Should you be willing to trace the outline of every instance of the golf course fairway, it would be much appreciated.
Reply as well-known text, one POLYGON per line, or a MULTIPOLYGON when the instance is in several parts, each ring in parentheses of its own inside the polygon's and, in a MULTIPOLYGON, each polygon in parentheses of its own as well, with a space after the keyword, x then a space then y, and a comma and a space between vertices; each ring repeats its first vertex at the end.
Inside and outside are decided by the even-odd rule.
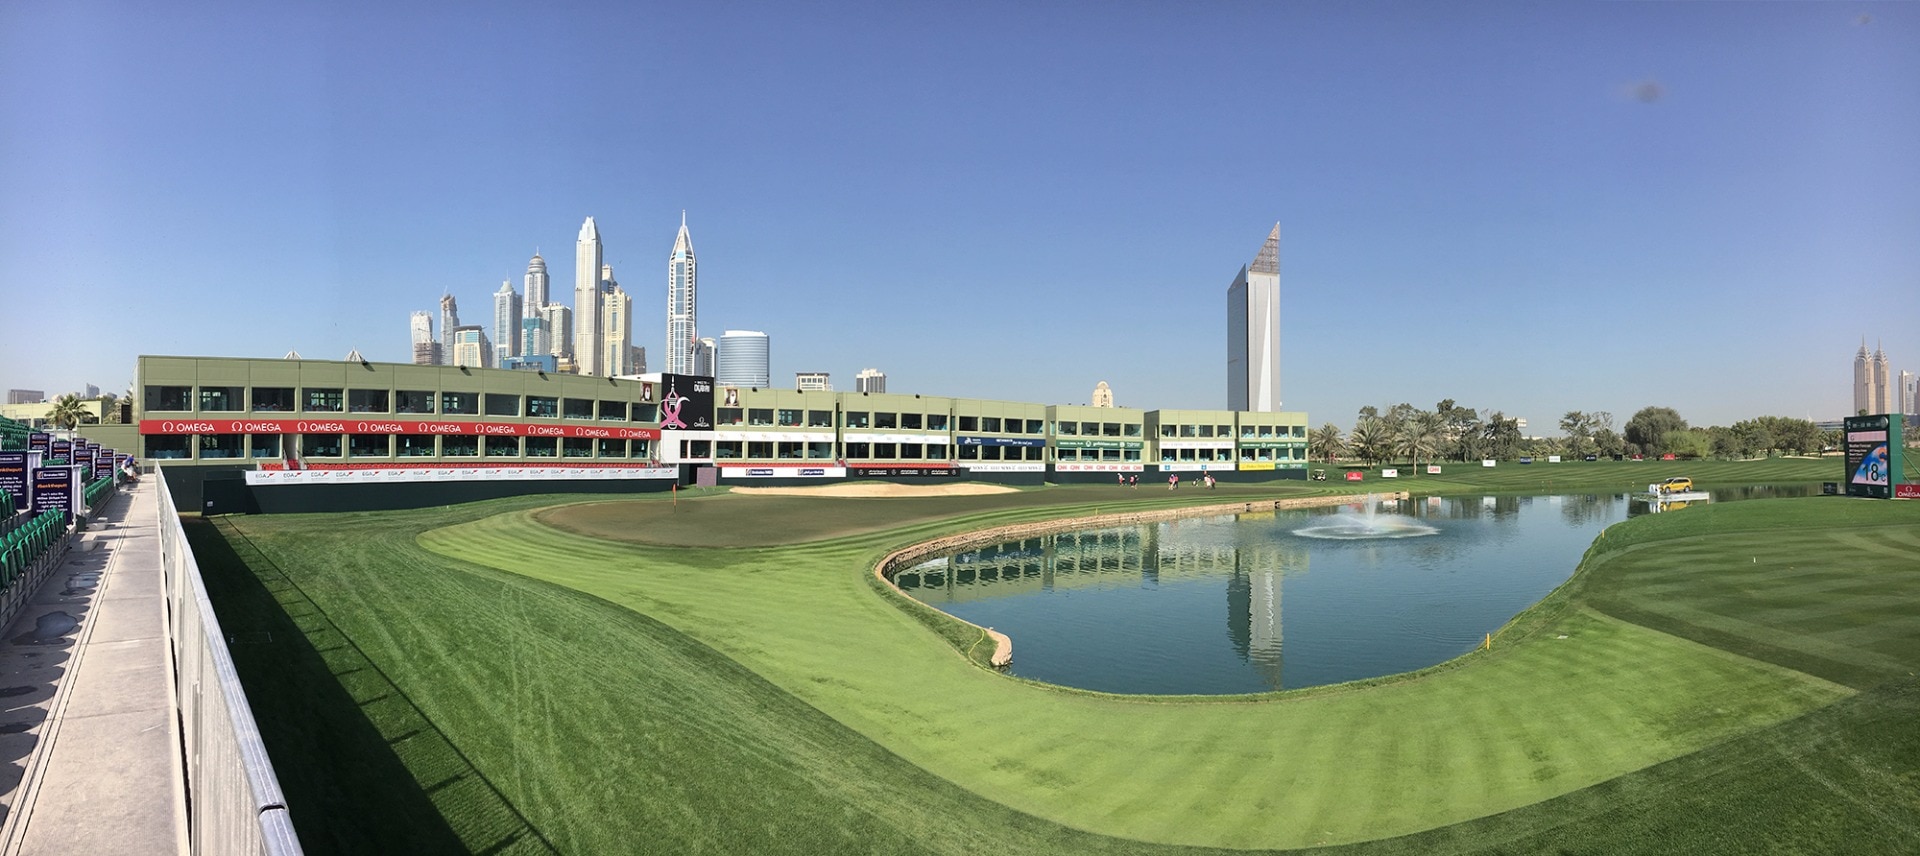
MULTIPOLYGON (((191 527, 220 608, 299 630, 307 650, 234 649, 306 841, 328 819, 340 850, 393 835, 431 807, 439 822, 411 830, 413 848, 508 852, 1200 852, 1355 844, 1364 852, 1661 851, 1694 839, 1694 851, 1749 852, 1783 842, 1900 853, 1920 836, 1920 745, 1888 723, 1912 722, 1920 625, 1920 511, 1913 505, 1813 498, 1732 503, 1630 521, 1603 534, 1568 584, 1496 635, 1494 648, 1412 675, 1353 685, 1228 699, 1112 696, 1050 688, 984 670, 961 655, 953 633, 874 589, 868 571, 889 550, 934 536, 1012 522, 1118 510, 1112 497, 1068 489, 972 498, 960 517, 914 516, 888 528, 803 543, 732 548, 649 546, 576 534, 542 522, 553 497, 408 512, 231 518, 191 527), (292 774, 280 750, 342 754, 330 741, 386 749, 387 758, 351 763, 335 758, 292 774), (327 776, 391 777, 396 767, 409 773, 374 810, 327 776), (299 679, 302 664, 335 674, 333 694, 299 679)), ((755 504, 804 500, 720 495, 688 501, 713 531, 771 541, 753 526, 755 504)), ((816 499, 822 532, 849 512, 816 499)), ((660 517, 668 499, 623 500, 660 517)))

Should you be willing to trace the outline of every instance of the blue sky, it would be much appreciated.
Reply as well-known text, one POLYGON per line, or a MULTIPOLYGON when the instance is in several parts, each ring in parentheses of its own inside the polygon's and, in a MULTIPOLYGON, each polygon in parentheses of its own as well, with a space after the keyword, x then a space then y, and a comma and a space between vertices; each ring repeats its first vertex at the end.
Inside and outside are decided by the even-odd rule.
POLYGON ((1283 397, 1286 407, 1349 427, 1359 406, 1446 399, 1521 416, 1546 434, 1564 411, 1672 406, 1697 425, 1766 414, 1835 419, 1851 406, 1851 358, 1863 335, 1883 343, 1896 369, 1920 372, 1920 5, 1837 3, 1052 3, 346 4, 118 4, 25 0, 0 5, 0 252, 6 259, 0 387, 125 389, 137 354, 407 358, 407 315, 454 293, 468 323, 486 323, 501 279, 518 285, 535 247, 548 258, 556 296, 571 302, 572 244, 583 217, 594 215, 654 366, 661 364, 667 255, 684 208, 701 265, 700 328, 768 331, 776 380, 822 369, 843 389, 864 366, 888 372, 891 391, 1081 404, 1104 379, 1124 407, 1224 407, 1224 290, 1276 221, 1282 224, 1283 397))

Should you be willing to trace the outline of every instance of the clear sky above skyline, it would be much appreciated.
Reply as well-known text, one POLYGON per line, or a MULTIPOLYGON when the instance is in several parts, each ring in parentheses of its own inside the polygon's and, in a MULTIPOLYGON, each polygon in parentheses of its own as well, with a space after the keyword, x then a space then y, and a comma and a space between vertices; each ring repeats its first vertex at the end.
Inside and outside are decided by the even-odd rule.
POLYGON ((1284 407, 1349 427, 1359 406, 1446 399, 1527 418, 1540 434, 1566 411, 1672 406, 1697 425, 1767 414, 1836 419, 1851 406, 1851 360, 1863 334, 1901 369, 1920 373, 1920 4, 1410 3, 490 4, 389 9, 386 4, 121 4, 27 0, 0 6, 0 251, 6 258, 0 387, 124 390, 138 353, 340 359, 352 348, 375 360, 408 361, 407 315, 454 293, 468 323, 490 323, 491 293, 543 252, 558 300, 571 303, 573 236, 594 215, 618 279, 635 297, 636 342, 662 365, 667 256, 683 209, 700 259, 700 332, 767 331, 775 378, 828 370, 841 390, 867 365, 887 371, 890 391, 1080 404, 1103 379, 1123 407, 1224 407, 1226 286, 1280 221, 1284 407))

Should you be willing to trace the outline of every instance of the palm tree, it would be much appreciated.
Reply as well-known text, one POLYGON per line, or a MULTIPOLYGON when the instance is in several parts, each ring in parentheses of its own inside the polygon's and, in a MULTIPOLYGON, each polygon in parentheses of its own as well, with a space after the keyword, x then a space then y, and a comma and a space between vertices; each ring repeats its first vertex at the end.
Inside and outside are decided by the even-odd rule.
POLYGON ((1420 411, 1406 422, 1398 438, 1399 451, 1408 457, 1417 477, 1422 456, 1431 464, 1443 438, 1443 424, 1441 418, 1435 413, 1420 411))
POLYGON ((1362 418, 1348 437, 1348 449, 1368 465, 1378 462, 1390 454, 1393 438, 1391 433, 1379 419, 1368 419, 1362 418))
POLYGON ((1317 459, 1323 458, 1329 464, 1333 464, 1337 456, 1345 450, 1345 443, 1341 430, 1334 424, 1329 421, 1309 435, 1310 457, 1317 459))
POLYGON ((79 397, 73 394, 67 394, 56 400, 53 407, 49 412, 48 418, 59 428, 72 429, 84 422, 92 421, 93 417, 79 397))

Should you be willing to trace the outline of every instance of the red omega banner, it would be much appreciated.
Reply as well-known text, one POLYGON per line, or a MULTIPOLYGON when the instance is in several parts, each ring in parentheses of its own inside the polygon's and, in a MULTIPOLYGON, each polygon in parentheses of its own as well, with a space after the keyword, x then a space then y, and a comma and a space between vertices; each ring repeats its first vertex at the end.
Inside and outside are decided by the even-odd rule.
POLYGON ((399 434, 626 439, 657 440, 661 435, 659 429, 599 426, 437 421, 289 419, 271 420, 142 420, 139 425, 141 435, 225 434, 399 434))

